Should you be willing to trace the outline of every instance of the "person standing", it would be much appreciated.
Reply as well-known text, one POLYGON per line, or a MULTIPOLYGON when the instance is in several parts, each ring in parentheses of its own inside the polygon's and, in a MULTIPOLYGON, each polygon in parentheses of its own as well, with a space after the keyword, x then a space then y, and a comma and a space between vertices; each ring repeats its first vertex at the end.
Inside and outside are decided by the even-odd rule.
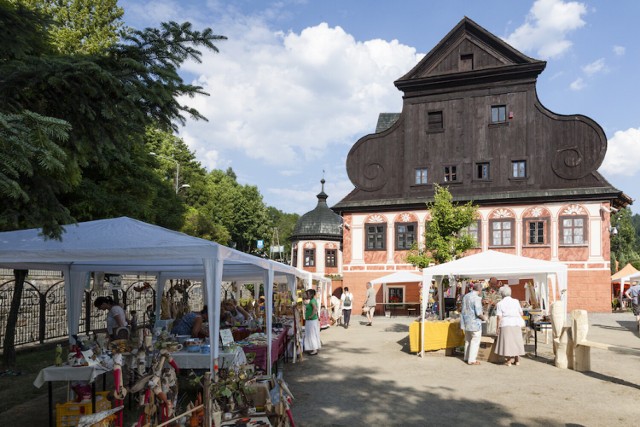
POLYGON ((625 296, 631 300, 633 313, 636 317, 637 328, 640 332, 640 282, 632 286, 625 292, 625 296))
POLYGON ((471 291, 465 295, 462 301, 462 310, 460 320, 460 326, 465 334, 465 342, 464 361, 471 365, 478 365, 481 363, 476 360, 482 335, 481 320, 486 320, 486 316, 482 312, 482 299, 479 294, 482 290, 482 283, 476 283, 471 291))
POLYGON ((497 333, 496 354, 507 358, 504 365, 509 366, 513 364, 518 365, 520 356, 525 354, 522 333, 522 329, 525 325, 523 318, 523 311, 519 301, 511 297, 511 288, 508 286, 503 286, 499 291, 503 299, 496 305, 497 325, 496 331, 497 333))
POLYGON ((308 289, 306 292, 306 298, 304 301, 305 329, 304 348, 311 355, 316 355, 321 347, 318 302, 315 297, 316 291, 312 289, 308 289))
POLYGON ((368 320, 367 326, 372 326, 372 321, 376 306, 376 296, 375 291, 371 283, 367 281, 366 288, 366 297, 365 302, 363 306, 363 311, 366 315, 368 320))
POLYGON ((341 306, 342 302, 340 298, 335 295, 331 295, 329 303, 330 304, 331 318, 331 325, 337 324, 340 325, 342 317, 342 310, 341 306))
POLYGON ((344 291, 342 295, 341 294, 342 308, 343 320, 344 328, 348 330, 351 315, 353 300, 353 296, 348 287, 344 287, 344 291))
POLYGON ((500 284, 495 276, 489 279, 489 286, 483 294, 482 301, 484 312, 488 315, 487 328, 487 335, 496 335, 497 322, 496 311, 496 307, 502 298, 499 292, 500 284))
POLYGON ((115 302, 111 296, 100 296, 94 300, 94 306, 98 309, 108 311, 106 321, 107 331, 111 339, 129 338, 129 332, 126 328, 128 325, 125 312, 123 308, 115 302))

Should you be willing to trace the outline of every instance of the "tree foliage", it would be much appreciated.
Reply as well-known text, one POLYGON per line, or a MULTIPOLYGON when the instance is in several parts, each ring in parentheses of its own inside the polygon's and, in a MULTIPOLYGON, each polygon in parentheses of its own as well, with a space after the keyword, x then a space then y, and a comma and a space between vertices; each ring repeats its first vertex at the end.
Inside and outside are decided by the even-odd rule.
POLYGON ((117 6, 117 0, 14 0, 13 3, 22 4, 30 9, 50 18, 51 22, 47 26, 52 45, 58 53, 67 55, 80 54, 97 54, 114 45, 118 40, 119 35, 124 33, 124 25, 122 18, 125 10, 117 6))
MULTIPOLYGON (((40 175, 41 166, 32 162, 33 176, 22 173, 8 186, 0 187, 0 196, 8 196, 7 187, 22 190, 23 197, 11 200, 11 205, 0 208, 0 226, 5 229, 41 226, 48 237, 60 237, 63 224, 76 220, 69 210, 69 204, 82 213, 93 200, 83 200, 72 197, 70 190, 83 184, 82 191, 74 194, 79 197, 104 185, 96 178, 107 176, 115 170, 119 173, 149 162, 139 163, 141 154, 138 148, 144 145, 146 128, 152 126, 171 131, 186 120, 184 115, 204 119, 196 110, 180 103, 179 98, 203 93, 200 87, 184 83, 177 70, 183 62, 189 60, 200 61, 202 48, 218 51, 213 42, 226 38, 213 34, 210 28, 196 32, 189 23, 164 23, 158 28, 150 28, 142 31, 132 30, 120 41, 97 52, 85 53, 80 49, 72 54, 59 53, 50 43, 52 23, 19 4, 14 6, 2 0, 0 7, 5 39, 11 39, 9 46, 0 49, 0 113, 13 117, 32 112, 44 118, 55 118, 69 124, 68 137, 53 140, 65 156, 66 180, 52 180, 40 175), (60 181, 45 187, 33 185, 34 179, 41 182, 60 181), (31 45, 31 40, 43 40, 31 45)), ((132 187, 134 183, 118 176, 121 184, 112 186, 109 191, 132 187)), ((0 158, 8 158, 13 153, 4 144, 0 148, 0 158)), ((131 200, 126 203, 132 208, 136 208, 131 200)), ((21 132, 13 132, 16 138, 21 132)))
POLYGON ((611 271, 614 273, 629 263, 632 263, 635 267, 640 269, 640 257, 636 249, 636 235, 637 231, 632 221, 631 209, 627 208, 619 210, 617 213, 611 216, 611 226, 617 230, 617 233, 610 233, 611 253, 611 271))
POLYGON ((470 202, 463 205, 455 205, 451 194, 446 187, 435 186, 434 202, 426 204, 432 218, 425 223, 425 248, 414 246, 407 256, 407 261, 412 264, 421 268, 427 267, 432 262, 439 264, 450 261, 460 256, 467 250, 477 245, 475 239, 463 231, 475 220, 477 213, 477 207, 470 202))

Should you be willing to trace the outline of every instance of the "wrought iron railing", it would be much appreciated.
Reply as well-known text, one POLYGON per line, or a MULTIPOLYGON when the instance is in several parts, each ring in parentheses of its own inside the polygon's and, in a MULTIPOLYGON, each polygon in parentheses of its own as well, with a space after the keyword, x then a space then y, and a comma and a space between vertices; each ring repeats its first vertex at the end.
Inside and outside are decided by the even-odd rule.
MULTIPOLYGON (((32 343, 43 343, 49 340, 68 336, 67 309, 64 282, 59 273, 47 274, 30 272, 23 289, 15 332, 15 345, 19 346, 32 343)), ((106 311, 96 309, 92 302, 99 296, 113 295, 124 308, 130 320, 135 312, 138 326, 149 325, 148 310, 153 311, 155 307, 155 278, 144 278, 123 276, 121 289, 114 291, 109 289, 85 291, 79 326, 79 333, 84 334, 104 328, 106 324, 106 311)), ((191 309, 197 309, 202 306, 203 294, 201 282, 170 281, 167 285, 167 298, 177 299, 191 309), (170 291, 173 286, 178 286, 185 291, 180 294, 170 291)), ((3 346, 8 317, 15 287, 15 280, 6 276, 0 280, 0 350, 3 346)))

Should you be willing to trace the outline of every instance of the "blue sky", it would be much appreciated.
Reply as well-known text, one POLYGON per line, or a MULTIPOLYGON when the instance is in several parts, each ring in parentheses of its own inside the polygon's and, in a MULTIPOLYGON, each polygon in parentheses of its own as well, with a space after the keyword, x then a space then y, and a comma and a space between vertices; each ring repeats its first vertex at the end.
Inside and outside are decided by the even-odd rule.
MULTIPOLYGON (((207 169, 232 167, 242 184, 257 185, 267 204, 287 212, 305 213, 315 207, 324 170, 329 205, 333 205, 353 189, 345 170, 347 152, 359 138, 374 131, 379 112, 401 112, 403 94, 392 84, 432 49, 465 15, 531 57, 548 61, 546 69, 538 78, 538 98, 549 110, 561 114, 586 114, 602 126, 608 138, 608 153, 599 171, 616 187, 638 201, 640 194, 638 166, 640 162, 640 24, 640 1, 632 0, 563 1, 559 0, 516 1, 436 1, 294 0, 264 1, 234 0, 120 0, 127 24, 138 29, 170 20, 192 22, 196 28, 211 27, 215 33, 230 38, 217 44, 220 53, 205 52, 202 64, 186 63, 181 72, 186 79, 200 85, 212 96, 183 100, 207 116, 209 122, 189 122, 179 133, 207 169)), ((632 206, 634 213, 640 213, 640 206, 632 206)))

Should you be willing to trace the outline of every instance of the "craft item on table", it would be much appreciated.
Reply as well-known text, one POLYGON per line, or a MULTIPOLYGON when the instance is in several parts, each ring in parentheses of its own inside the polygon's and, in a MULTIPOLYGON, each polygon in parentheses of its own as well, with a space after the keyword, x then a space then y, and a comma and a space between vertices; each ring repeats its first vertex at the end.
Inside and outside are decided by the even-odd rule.
POLYGON ((84 415, 80 417, 78 423, 78 427, 106 427, 111 425, 111 422, 115 420, 116 414, 122 410, 125 406, 118 406, 118 407, 104 411, 99 412, 95 414, 84 415))
POLYGON ((84 358, 81 350, 79 346, 74 345, 71 350, 69 354, 68 360, 68 364, 73 367, 77 367, 88 366, 87 362, 84 358))
POLYGON ((62 348, 60 344, 58 344, 56 345, 55 356, 55 366, 62 366, 62 348))

